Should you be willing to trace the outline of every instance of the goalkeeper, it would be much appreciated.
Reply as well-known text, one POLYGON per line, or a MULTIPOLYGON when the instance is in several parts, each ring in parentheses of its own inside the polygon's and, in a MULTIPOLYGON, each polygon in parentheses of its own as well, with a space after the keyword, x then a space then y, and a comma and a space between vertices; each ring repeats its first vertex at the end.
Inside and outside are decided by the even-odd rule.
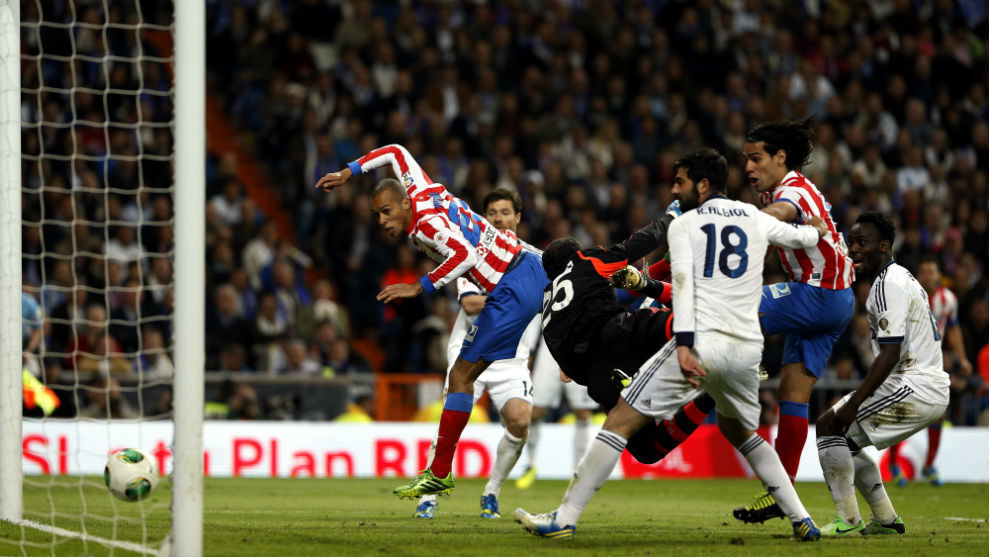
MULTIPOLYGON (((644 307, 630 312, 617 302, 614 287, 631 290, 637 294, 651 297, 662 303, 670 303, 671 285, 646 277, 628 263, 645 256, 666 242, 666 230, 674 217, 673 210, 664 216, 638 231, 625 241, 611 246, 585 249, 572 237, 553 241, 543 255, 544 269, 552 282, 545 290, 543 315, 544 335, 548 348, 568 378, 588 387, 590 396, 607 411, 616 406, 623 384, 672 337, 672 317, 671 309, 663 307, 644 307)), ((674 417, 641 430, 629 441, 627 448, 636 459, 644 463, 653 463, 663 458, 698 427, 716 404, 708 394, 702 394, 675 413, 674 417)))

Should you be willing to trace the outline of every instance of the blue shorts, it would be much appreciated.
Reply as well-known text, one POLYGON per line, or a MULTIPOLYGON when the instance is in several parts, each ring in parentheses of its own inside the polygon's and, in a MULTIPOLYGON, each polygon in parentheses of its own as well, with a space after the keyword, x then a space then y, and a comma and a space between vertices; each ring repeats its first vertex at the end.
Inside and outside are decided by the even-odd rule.
POLYGON ((459 355, 464 360, 475 362, 479 359, 489 362, 515 357, 522 334, 533 318, 541 312, 544 289, 549 282, 539 256, 522 250, 515 258, 521 258, 509 272, 505 274, 486 300, 483 308, 468 331, 459 355))
POLYGON ((801 362, 816 378, 820 377, 836 341, 847 327, 853 315, 855 300, 852 289, 834 290, 812 286, 802 282, 786 282, 764 286, 760 309, 762 326, 766 335, 786 334, 781 364, 801 362))

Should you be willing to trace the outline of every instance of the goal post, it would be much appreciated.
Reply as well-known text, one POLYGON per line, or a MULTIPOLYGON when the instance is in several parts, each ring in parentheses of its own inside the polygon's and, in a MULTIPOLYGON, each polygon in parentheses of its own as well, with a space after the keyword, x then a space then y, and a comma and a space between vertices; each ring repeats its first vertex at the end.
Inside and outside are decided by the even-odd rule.
POLYGON ((182 37, 175 41, 175 221, 176 225, 175 290, 175 335, 174 432, 174 458, 172 531, 175 555, 198 555, 202 553, 203 491, 202 469, 203 463, 204 366, 205 350, 203 329, 205 325, 205 104, 205 3, 198 0, 179 0, 176 4, 175 37, 182 37))
POLYGON ((0 520, 17 521, 22 520, 22 445, 21 414, 22 381, 21 372, 21 210, 20 187, 20 81, 19 8, 17 0, 0 0, 0 84, 8 84, 0 87, 0 359, 0 470, 0 520))

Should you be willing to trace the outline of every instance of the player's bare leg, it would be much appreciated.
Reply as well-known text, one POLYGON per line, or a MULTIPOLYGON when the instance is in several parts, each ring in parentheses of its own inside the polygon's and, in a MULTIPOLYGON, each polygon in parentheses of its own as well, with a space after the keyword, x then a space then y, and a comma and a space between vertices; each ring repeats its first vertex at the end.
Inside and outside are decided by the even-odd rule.
POLYGON ((501 416, 505 428, 505 432, 497 447, 495 462, 492 471, 491 476, 484 489, 481 500, 481 517, 486 518, 500 518, 498 500, 501 487, 516 463, 523 450, 529 431, 532 408, 531 404, 523 399, 514 398, 507 401, 501 409, 501 416))
POLYGON ((755 431, 745 428, 738 420, 718 414, 719 429, 730 443, 744 456, 769 493, 775 497, 781 509, 790 520, 796 537, 801 541, 813 541, 821 538, 821 534, 801 502, 776 453, 755 431))
POLYGON ((460 437, 468 421, 473 405, 473 383, 491 363, 479 358, 476 362, 468 361, 459 356, 455 362, 449 374, 448 390, 440 420, 434 457, 429 467, 420 473, 407 484, 394 489, 392 493, 402 498, 414 498, 433 493, 440 495, 448 494, 453 490, 454 484, 451 472, 453 457, 460 437))

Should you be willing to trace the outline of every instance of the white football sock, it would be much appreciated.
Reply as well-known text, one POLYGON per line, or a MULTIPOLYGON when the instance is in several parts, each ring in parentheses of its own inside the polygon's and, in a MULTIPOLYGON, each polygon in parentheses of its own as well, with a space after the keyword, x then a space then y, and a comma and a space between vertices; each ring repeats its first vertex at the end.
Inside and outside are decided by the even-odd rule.
POLYGON ((871 507, 873 518, 884 524, 888 524, 894 521, 897 517, 896 513, 888 496, 883 483, 880 470, 875 460, 863 451, 859 451, 853 458, 855 470, 855 485, 866 501, 871 507))
POLYGON ((516 463, 521 453, 525 443, 525 439, 515 437, 506 430, 497 447, 497 451, 494 465, 492 471, 491 476, 484 489, 483 494, 493 494, 497 497, 500 492, 500 488, 516 463))
POLYGON ((527 453, 529 457, 529 467, 536 468, 538 446, 539 444, 541 429, 541 421, 535 421, 530 424, 529 432, 527 440, 527 453))
POLYGON ((588 448, 588 433, 590 420, 577 420, 575 424, 574 441, 574 450, 573 461, 576 468, 581 459, 582 459, 588 448))
POLYGON ((437 498, 437 494, 427 494, 429 495, 425 495, 421 496, 417 505, 427 502, 432 501, 432 502, 436 502, 437 498))
POLYGON ((825 480, 836 506, 836 511, 840 518, 851 526, 859 523, 861 519, 855 495, 854 485, 855 471, 853 459, 845 438, 840 436, 820 436, 817 440, 819 458, 825 480))
POLYGON ((809 516, 790 481, 786 471, 781 463, 777 454, 772 447, 754 432, 751 437, 741 444, 738 449, 747 460, 758 477, 783 511, 792 522, 798 522, 809 516))
POLYGON ((591 443, 590 447, 576 468, 574 475, 566 491, 562 502, 557 511, 557 524, 563 526, 576 524, 583 511, 593 496, 608 478, 618 461, 627 443, 627 439, 607 430, 602 430, 591 443))

